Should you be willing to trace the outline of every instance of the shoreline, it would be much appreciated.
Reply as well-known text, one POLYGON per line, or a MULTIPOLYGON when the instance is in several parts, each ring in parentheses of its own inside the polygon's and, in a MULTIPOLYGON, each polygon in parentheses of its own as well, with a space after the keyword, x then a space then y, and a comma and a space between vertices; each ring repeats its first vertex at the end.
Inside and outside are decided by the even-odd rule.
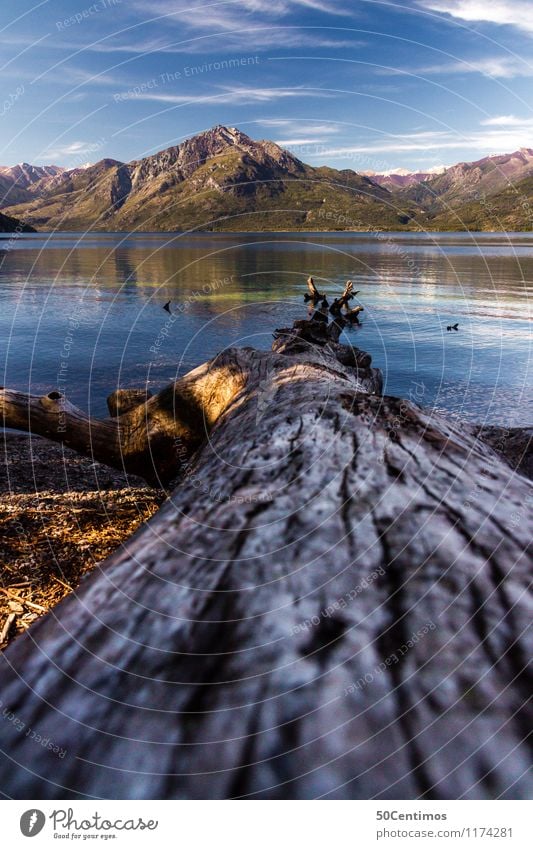
MULTIPOLYGON (((440 235, 467 234, 472 236, 481 235, 505 235, 509 237, 523 235, 533 235, 533 228, 529 230, 472 230, 467 228, 460 230, 454 229, 404 228, 396 230, 372 228, 362 229, 293 229, 287 230, 283 229, 275 230, 266 229, 252 230, 229 229, 225 230, 194 229, 190 230, 117 230, 95 229, 89 228, 82 230, 40 230, 36 228, 25 233, 28 237, 62 235, 94 235, 99 234, 137 236, 148 235, 171 235, 180 236, 233 234, 254 235, 265 233, 274 234, 279 233, 288 234, 315 233, 338 234, 372 234, 376 232, 390 234, 409 234, 440 235)), ((12 235, 11 231, 0 231, 0 235, 12 235)))

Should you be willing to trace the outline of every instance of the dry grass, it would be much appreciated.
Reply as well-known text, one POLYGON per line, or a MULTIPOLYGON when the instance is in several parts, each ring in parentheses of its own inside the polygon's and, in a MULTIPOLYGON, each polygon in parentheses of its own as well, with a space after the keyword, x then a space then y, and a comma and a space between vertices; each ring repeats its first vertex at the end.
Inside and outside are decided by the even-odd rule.
POLYGON ((78 586, 82 578, 124 541, 157 510, 165 493, 150 488, 142 480, 116 472, 46 440, 5 434, 0 447, 0 635, 9 626, 0 648, 4 649, 16 636, 78 586))

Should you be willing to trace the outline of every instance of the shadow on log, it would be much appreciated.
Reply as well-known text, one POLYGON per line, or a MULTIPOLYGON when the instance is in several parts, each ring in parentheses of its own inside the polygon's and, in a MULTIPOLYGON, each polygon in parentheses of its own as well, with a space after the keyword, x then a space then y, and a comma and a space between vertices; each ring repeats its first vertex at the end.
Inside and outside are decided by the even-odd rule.
POLYGON ((336 798, 365 799, 530 798, 533 788, 529 772, 531 715, 529 573, 531 483, 472 432, 399 399, 380 396, 380 373, 371 368, 367 355, 339 345, 336 328, 319 329, 308 322, 278 333, 271 352, 232 349, 116 419, 96 423, 64 404, 67 431, 59 435, 57 402, 3 392, 5 422, 55 438, 107 462, 156 478, 182 476, 162 509, 72 594, 12 645, 1 661, 2 711, 2 792, 14 798, 336 798), (48 743, 36 743, 28 728, 48 743))

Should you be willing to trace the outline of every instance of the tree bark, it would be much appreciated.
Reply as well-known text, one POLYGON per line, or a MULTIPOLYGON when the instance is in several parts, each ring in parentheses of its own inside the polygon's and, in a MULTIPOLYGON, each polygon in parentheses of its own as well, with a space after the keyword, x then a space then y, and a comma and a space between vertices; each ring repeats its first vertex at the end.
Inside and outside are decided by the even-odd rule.
POLYGON ((110 416, 117 417, 131 410, 150 399, 153 395, 146 389, 133 389, 118 389, 108 396, 107 400, 107 404, 110 416))
MULTIPOLYGON (((334 341, 308 342, 316 327, 278 333, 273 352, 232 349, 175 384, 178 440, 186 432, 189 447, 179 483, 158 514, 82 583, 81 587, 15 642, 1 660, 3 758, 0 771, 2 791, 15 798, 378 798, 383 799, 530 798, 533 788, 530 776, 531 681, 528 677, 530 611, 528 605, 531 483, 470 431, 399 399, 372 394, 380 376, 334 341), (61 749, 59 754, 34 741, 28 728, 61 749)), ((151 431, 149 412, 172 409, 157 396, 130 412, 151 431)))

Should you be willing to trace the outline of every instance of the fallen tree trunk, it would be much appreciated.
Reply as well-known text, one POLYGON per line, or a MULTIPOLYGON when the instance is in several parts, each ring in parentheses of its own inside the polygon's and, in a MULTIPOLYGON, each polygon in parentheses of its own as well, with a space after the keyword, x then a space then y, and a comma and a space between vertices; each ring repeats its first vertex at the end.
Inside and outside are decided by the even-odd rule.
MULTIPOLYGON (((530 798, 528 735, 531 726, 528 629, 530 624, 528 603, 531 484, 470 432, 401 400, 368 392, 379 388, 379 375, 335 341, 308 340, 325 332, 306 325, 279 333, 272 352, 232 349, 178 382, 176 409, 157 396, 123 415, 145 424, 144 439, 150 444, 150 411, 165 409, 168 435, 175 410, 178 442, 185 428, 188 455, 179 484, 161 510, 74 593, 12 645, 1 660, 2 740, 1 787, 15 798, 530 798)), ((121 415, 114 439, 122 452, 121 415)), ((83 424, 87 439, 95 424, 83 424)))
MULTIPOLYGON (((265 359, 252 349, 227 349, 213 360, 197 368, 152 397, 143 389, 118 389, 107 398, 111 418, 100 420, 91 418, 68 401, 62 393, 55 391, 41 397, 0 388, 0 413, 4 427, 27 431, 63 443, 70 448, 120 470, 141 476, 154 486, 165 486, 179 473, 199 446, 207 440, 214 424, 222 419, 224 413, 238 398, 255 393, 265 377, 265 359)), ((285 338, 277 346, 278 350, 293 349, 313 351, 316 369, 322 369, 322 363, 338 360, 354 367, 357 386, 368 391, 381 390, 381 377, 378 370, 370 368, 371 356, 357 349, 337 344, 342 325, 333 324, 328 328, 305 320, 295 336, 292 330, 277 331, 285 338)))

